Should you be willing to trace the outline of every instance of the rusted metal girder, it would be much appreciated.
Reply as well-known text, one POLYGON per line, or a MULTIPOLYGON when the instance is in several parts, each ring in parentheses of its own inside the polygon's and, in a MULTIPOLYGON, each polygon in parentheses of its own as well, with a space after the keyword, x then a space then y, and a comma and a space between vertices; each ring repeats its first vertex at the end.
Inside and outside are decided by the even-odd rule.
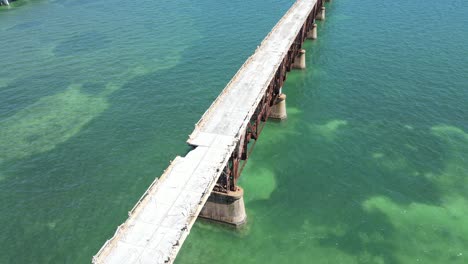
POLYGON ((280 94, 280 89, 282 88, 287 76, 287 72, 291 71, 294 61, 298 55, 306 38, 307 32, 312 29, 316 17, 323 5, 323 0, 318 0, 298 34, 293 44, 292 44, 282 62, 278 68, 274 77, 267 89, 264 95, 247 126, 245 133, 241 138, 236 148, 232 154, 228 163, 214 188, 214 191, 226 193, 230 191, 236 191, 237 187, 237 182, 243 169, 254 146, 259 137, 262 129, 270 114, 271 109, 280 94))

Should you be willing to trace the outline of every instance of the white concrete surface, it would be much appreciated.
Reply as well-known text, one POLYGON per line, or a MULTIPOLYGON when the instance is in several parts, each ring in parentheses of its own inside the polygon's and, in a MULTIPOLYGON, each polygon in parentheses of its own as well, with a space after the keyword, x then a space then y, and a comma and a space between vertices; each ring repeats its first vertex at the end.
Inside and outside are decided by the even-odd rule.
POLYGON ((196 219, 240 138, 279 66, 315 4, 317 0, 298 0, 283 17, 264 40, 253 56, 248 59, 196 125, 195 129, 188 139, 188 143, 197 147, 184 157, 177 157, 159 179, 155 180, 129 214, 129 218, 117 230, 114 236, 106 242, 94 258, 92 263, 172 263, 176 256, 196 219))

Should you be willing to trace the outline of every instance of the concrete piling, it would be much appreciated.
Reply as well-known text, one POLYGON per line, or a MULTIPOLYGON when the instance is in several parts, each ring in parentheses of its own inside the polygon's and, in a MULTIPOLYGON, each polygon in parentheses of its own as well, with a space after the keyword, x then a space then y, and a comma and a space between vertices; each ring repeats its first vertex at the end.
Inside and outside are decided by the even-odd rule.
POLYGON ((326 9, 325 7, 321 7, 321 11, 317 14, 316 19, 319 20, 325 20, 326 9))
POLYGON ((284 94, 280 94, 277 99, 274 105, 272 106, 269 118, 271 119, 282 120, 286 119, 287 118, 286 101, 286 95, 284 94))
POLYGON ((307 38, 310 39, 314 40, 317 39, 317 24, 314 23, 312 26, 311 31, 310 29, 307 33, 307 38))
POLYGON ((295 59, 293 64, 293 68, 298 69, 304 69, 306 68, 306 64, 305 55, 306 51, 303 49, 301 49, 295 59))
POLYGON ((237 189, 235 192, 231 191, 227 193, 212 191, 208 199, 200 213, 199 217, 236 226, 239 226, 245 223, 247 218, 245 208, 243 197, 243 189, 237 185, 237 189))

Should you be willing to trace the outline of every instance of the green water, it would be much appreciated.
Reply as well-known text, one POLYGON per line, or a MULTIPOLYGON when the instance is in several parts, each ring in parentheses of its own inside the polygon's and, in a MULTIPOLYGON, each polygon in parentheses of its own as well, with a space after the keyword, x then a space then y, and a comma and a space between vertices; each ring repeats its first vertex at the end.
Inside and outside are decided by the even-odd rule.
MULTIPOLYGON (((288 121, 267 124, 239 182, 244 190, 249 223, 239 231, 198 220, 178 257, 177 263, 468 263, 468 26, 468 1, 362 1, 336 0, 327 5, 327 21, 319 23, 319 40, 305 43, 308 70, 291 72, 283 90, 287 95, 288 121)), ((229 1, 144 1, 134 2, 56 0, 20 1, 8 8, 0 7, 0 226, 0 263, 89 263, 92 256, 112 234, 152 180, 160 174, 174 157, 187 151, 185 141, 194 124, 245 60, 294 1, 289 0, 229 1)))

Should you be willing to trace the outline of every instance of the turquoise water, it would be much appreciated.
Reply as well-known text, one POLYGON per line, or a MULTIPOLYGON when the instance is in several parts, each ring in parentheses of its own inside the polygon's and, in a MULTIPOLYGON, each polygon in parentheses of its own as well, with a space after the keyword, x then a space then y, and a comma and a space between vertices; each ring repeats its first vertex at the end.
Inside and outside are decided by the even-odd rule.
MULTIPOLYGON (((468 263, 468 124, 466 120, 468 113, 468 2, 462 0, 444 1, 356 1, 337 0, 327 5, 327 21, 319 23, 319 40, 306 42, 308 70, 291 72, 283 91, 287 94, 288 121, 267 124, 240 181, 245 190, 248 224, 238 231, 202 221, 197 221, 176 262, 181 263, 406 263, 468 263)), ((251 1, 152 1, 128 2, 59 0, 55 1, 20 1, 0 10, 0 184, 0 263, 89 263, 92 256, 126 218, 126 214, 155 177, 159 176, 173 158, 186 152, 185 141, 194 124, 249 55, 294 1, 289 0, 251 1)))

